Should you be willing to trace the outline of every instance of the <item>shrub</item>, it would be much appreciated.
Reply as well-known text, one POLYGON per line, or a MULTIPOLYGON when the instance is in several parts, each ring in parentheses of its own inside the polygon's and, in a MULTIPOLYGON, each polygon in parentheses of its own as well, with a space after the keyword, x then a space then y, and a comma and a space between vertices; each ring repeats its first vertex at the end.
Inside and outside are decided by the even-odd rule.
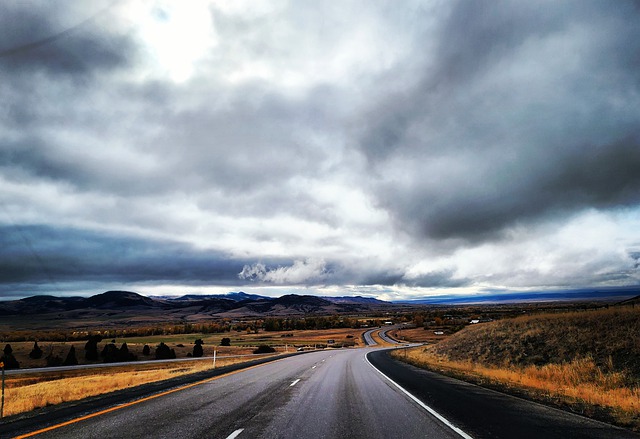
POLYGON ((225 337, 221 339, 220 347, 221 346, 230 346, 231 341, 230 338, 226 337, 225 337))
POLYGON ((6 370, 13 369, 17 369, 20 367, 18 362, 12 354, 13 350, 9 344, 7 344, 4 349, 4 355, 0 358, 0 362, 4 362, 4 367, 6 370))
POLYGON ((255 354, 260 354, 271 353, 275 352, 275 349, 270 346, 266 345, 260 345, 259 347, 252 352, 255 354))
POLYGON ((112 343, 108 343, 110 344, 105 345, 100 355, 105 363, 111 363, 119 361, 119 351, 117 347, 112 343))
POLYGON ((84 347, 85 351, 85 358, 90 361, 96 361, 99 359, 98 350, 97 344, 102 341, 102 337, 98 335, 90 335, 87 342, 84 347))
POLYGON ((204 343, 202 339, 197 339, 194 346, 193 351, 193 357, 202 357, 204 353, 202 346, 204 343))
POLYGON ((143 348, 142 353, 145 356, 149 356, 150 354, 150 349, 149 345, 145 344, 143 348))
POLYGON ((161 359, 174 359, 176 358, 176 354, 174 349, 170 349, 167 345, 162 342, 161 342, 156 349, 155 354, 156 359, 160 360, 161 359))
POLYGON ((34 346, 32 350, 29 354, 29 357, 32 359, 39 359, 42 357, 43 353, 42 349, 39 347, 37 341, 35 341, 34 344, 34 346))

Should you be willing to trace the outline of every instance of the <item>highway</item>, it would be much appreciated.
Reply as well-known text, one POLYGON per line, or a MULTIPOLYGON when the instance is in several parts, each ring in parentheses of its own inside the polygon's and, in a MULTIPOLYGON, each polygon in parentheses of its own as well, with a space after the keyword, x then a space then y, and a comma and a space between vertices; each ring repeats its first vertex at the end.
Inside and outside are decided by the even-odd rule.
POLYGON ((262 365, 156 398, 148 400, 39 434, 39 438, 192 438, 340 438, 461 438, 452 430, 443 424, 394 387, 366 361, 364 349, 313 352, 262 365))
POLYGON ((99 407, 80 404, 71 407, 73 415, 55 416, 56 410, 22 423, 0 424, 0 437, 77 438, 292 438, 435 438, 544 438, 549 439, 596 438, 640 438, 636 434, 591 420, 415 368, 390 359, 383 348, 316 351, 298 355, 154 394, 137 400, 99 407))

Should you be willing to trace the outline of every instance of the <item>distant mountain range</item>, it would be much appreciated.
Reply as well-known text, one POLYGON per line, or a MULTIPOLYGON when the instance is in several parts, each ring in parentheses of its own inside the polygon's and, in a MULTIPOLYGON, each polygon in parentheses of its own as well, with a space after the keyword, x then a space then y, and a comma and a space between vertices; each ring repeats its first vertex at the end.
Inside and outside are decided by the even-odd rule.
POLYGON ((498 304, 535 302, 607 300, 613 302, 637 303, 640 296, 640 287, 620 287, 616 288, 584 289, 563 291, 525 292, 500 292, 463 296, 436 296, 399 302, 387 302, 373 298, 356 296, 323 297, 291 294, 275 298, 242 292, 234 292, 217 295, 202 295, 190 294, 179 297, 149 297, 127 291, 110 291, 89 297, 60 297, 44 295, 9 301, 0 301, 0 316, 6 316, 5 323, 10 319, 13 326, 27 321, 20 316, 37 316, 37 320, 47 320, 59 322, 72 321, 95 321, 103 324, 119 320, 134 323, 150 323, 172 321, 200 321, 216 317, 223 318, 249 318, 365 313, 406 309, 412 306, 437 305, 498 304))
POLYGON ((393 304, 371 298, 357 297, 322 297, 292 294, 274 298, 241 292, 235 292, 222 295, 187 295, 179 297, 147 297, 134 292, 124 291, 110 291, 89 297, 59 297, 46 295, 30 297, 18 300, 0 302, 0 315, 9 316, 54 314, 61 318, 73 318, 102 315, 107 311, 112 311, 114 316, 123 312, 135 312, 139 315, 166 315, 172 319, 196 319, 216 316, 225 317, 245 317, 326 314, 365 312, 393 304))
POLYGON ((537 291, 520 292, 506 291, 483 293, 472 295, 442 295, 395 302, 394 303, 428 305, 452 305, 516 303, 552 302, 561 301, 588 301, 593 300, 600 301, 605 300, 615 302, 621 302, 640 295, 640 286, 626 286, 620 287, 589 288, 565 290, 537 291))

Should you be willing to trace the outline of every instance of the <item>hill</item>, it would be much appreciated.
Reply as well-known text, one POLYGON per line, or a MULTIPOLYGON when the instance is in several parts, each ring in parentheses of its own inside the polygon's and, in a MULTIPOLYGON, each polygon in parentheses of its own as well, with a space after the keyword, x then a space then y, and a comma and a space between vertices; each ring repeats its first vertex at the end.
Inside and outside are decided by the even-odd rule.
POLYGON ((552 405, 640 431, 640 320, 640 307, 632 306, 611 307, 588 311, 551 313, 519 317, 469 326, 437 344, 411 351, 404 360, 419 366, 453 375, 463 379, 552 405))
POLYGON ((437 345, 437 352, 452 360, 459 361, 472 360, 479 363, 494 366, 540 366, 548 364, 561 364, 584 358, 592 358, 597 366, 609 371, 630 373, 640 380, 640 345, 637 338, 640 333, 640 307, 617 307, 591 311, 535 315, 497 321, 469 327, 453 335, 446 340, 437 345))

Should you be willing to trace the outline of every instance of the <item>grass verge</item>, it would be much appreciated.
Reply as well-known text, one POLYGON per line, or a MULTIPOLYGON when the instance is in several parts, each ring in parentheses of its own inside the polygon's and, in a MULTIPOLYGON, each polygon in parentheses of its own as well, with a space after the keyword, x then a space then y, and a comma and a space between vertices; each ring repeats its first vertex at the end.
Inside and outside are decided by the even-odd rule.
MULTIPOLYGON (((9 416, 31 411, 40 408, 67 402, 76 401, 86 398, 141 385, 212 369, 212 359, 198 361, 122 366, 116 366, 106 369, 93 369, 62 372, 35 373, 8 377, 6 382, 4 416, 9 416)), ((220 367, 250 361, 246 358, 222 358, 217 359, 216 366, 220 367)))
POLYGON ((407 353, 399 351, 392 352, 392 356, 399 360, 424 368, 508 393, 571 411, 636 431, 640 431, 640 389, 636 386, 632 387, 628 386, 629 378, 623 372, 605 372, 589 357, 576 359, 563 364, 530 365, 522 367, 513 366, 503 367, 483 365, 470 361, 451 360, 444 355, 438 354, 434 346, 409 349, 407 353))

